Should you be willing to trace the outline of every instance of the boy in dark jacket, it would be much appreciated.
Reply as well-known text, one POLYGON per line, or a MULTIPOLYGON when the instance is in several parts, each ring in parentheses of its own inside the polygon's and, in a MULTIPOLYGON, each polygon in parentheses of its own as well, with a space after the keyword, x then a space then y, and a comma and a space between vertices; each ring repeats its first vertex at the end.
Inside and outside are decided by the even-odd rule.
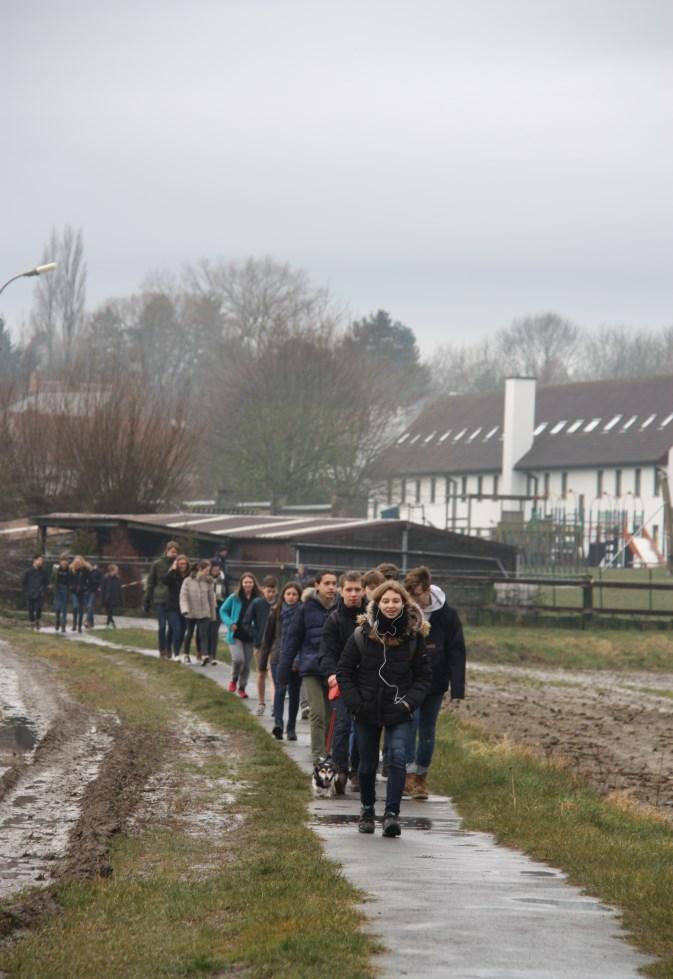
POLYGON ((55 616, 55 632, 66 633, 67 614, 70 590, 71 578, 70 563, 67 554, 62 554, 58 564, 53 569, 51 584, 53 591, 53 596, 55 616))
MULTIPOLYGON (((340 657, 347 642, 356 627, 358 615, 365 611, 364 592, 361 573, 355 571, 349 571, 342 575, 339 584, 339 597, 336 609, 330 613, 325 622, 320 649, 320 660, 322 669, 328 680, 328 687, 331 688, 337 685, 336 673, 340 657)), ((335 784, 337 796, 344 793, 349 771, 349 742, 352 724, 352 720, 342 698, 338 697, 332 705, 336 715, 331 754, 338 772, 335 784)))
POLYGON ((320 646, 326 618, 334 608, 337 580, 334 572, 324 571, 316 575, 315 589, 304 592, 301 604, 291 622, 287 642, 283 646, 278 674, 281 686, 287 686, 292 667, 296 660, 297 669, 304 683, 309 702, 309 718, 311 742, 311 752, 314 763, 324 754, 326 733, 329 720, 329 704, 327 696, 327 680, 320 662, 320 646))
POLYGON ((252 637, 253 653, 257 667, 257 685, 258 701, 257 716, 264 716, 265 709, 266 675, 268 669, 260 667, 260 650, 270 611, 276 601, 278 594, 278 582, 274 576, 266 576, 262 581, 261 587, 262 595, 252 601, 243 619, 243 624, 252 637))
POLYGON ((178 554, 178 544, 174 541, 169 541, 166 545, 164 555, 152 563, 147 579, 144 600, 144 611, 148 615, 153 607, 157 617, 158 629, 158 645, 160 658, 170 658, 171 635, 168 624, 167 601, 167 587, 165 583, 166 576, 178 554))
POLYGON ((31 629, 40 629, 42 612, 45 594, 49 583, 48 575, 44 567, 44 558, 42 554, 36 554, 33 559, 32 566, 25 571, 22 581, 23 591, 27 601, 31 629))
POLYGON ((101 600, 107 616, 106 626, 117 627, 114 618, 115 611, 122 603, 122 591, 121 580, 119 576, 119 567, 115 564, 110 564, 107 571, 102 580, 101 593, 101 600))
POLYGON ((429 569, 422 566, 408 572, 405 578, 405 587, 421 608, 430 630, 425 642, 432 668, 432 682, 427 696, 421 707, 416 713, 409 739, 407 754, 407 778, 405 784, 405 795, 422 802, 428 798, 426 779, 434 751, 436 726, 444 695, 450 689, 451 700, 464 700, 465 691, 466 651, 461 621, 456 610, 447 605, 444 592, 432 583, 429 569))

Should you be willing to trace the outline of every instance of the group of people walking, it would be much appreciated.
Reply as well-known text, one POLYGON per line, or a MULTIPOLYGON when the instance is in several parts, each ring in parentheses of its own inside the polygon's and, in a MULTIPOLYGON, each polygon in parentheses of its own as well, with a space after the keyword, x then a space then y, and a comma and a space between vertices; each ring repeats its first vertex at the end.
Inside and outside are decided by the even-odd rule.
POLYGON ((22 581, 22 587, 28 608, 29 621, 32 629, 41 630, 43 610, 48 590, 52 589, 56 633, 66 633, 69 609, 72 613, 72 631, 82 632, 83 628, 93 628, 96 598, 99 594, 107 616, 107 625, 115 626, 114 617, 115 611, 122 603, 122 587, 118 565, 110 564, 105 573, 95 564, 91 563, 79 554, 72 558, 64 552, 50 574, 45 566, 45 560, 42 554, 34 555, 31 566, 25 571, 22 581))

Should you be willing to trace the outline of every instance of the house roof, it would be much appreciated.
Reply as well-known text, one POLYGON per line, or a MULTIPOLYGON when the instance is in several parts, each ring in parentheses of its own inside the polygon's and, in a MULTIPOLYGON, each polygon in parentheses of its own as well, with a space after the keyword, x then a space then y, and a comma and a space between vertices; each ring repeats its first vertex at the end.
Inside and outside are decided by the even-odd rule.
MULTIPOLYGON (((533 447, 517 462, 516 469, 563 468, 656 463, 664 460, 673 443, 673 375, 663 375, 644 378, 584 382, 538 388, 536 395, 535 432, 533 447)), ((483 395, 447 396, 428 406, 385 455, 379 467, 380 476, 500 471, 502 459, 502 429, 504 417, 504 392, 490 392, 483 395)))

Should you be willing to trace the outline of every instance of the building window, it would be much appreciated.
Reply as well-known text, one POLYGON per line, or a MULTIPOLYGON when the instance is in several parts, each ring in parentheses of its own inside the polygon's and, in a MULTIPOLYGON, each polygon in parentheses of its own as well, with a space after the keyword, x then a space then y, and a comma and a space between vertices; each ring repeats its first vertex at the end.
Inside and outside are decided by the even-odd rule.
POLYGON ((467 477, 463 476, 461 479, 461 496, 463 500, 466 498, 467 492, 467 477))
POLYGON ((401 478, 400 498, 400 502, 405 504, 406 500, 406 478, 401 478))
POLYGON ((568 474, 565 470, 561 475, 561 497, 564 501, 567 497, 568 489, 568 474))
POLYGON ((604 485, 603 487, 604 478, 604 474, 603 470, 597 470, 596 477, 596 495, 600 497, 603 493, 604 485))
POLYGON ((433 505, 436 501, 436 477, 432 477, 430 483, 430 501, 433 505))
POLYGON ((550 495, 550 473, 545 471, 544 476, 544 498, 548 499, 550 495))
POLYGON ((615 469, 615 475, 614 494, 617 498, 621 497, 622 491, 622 469, 615 469))
POLYGON ((493 477, 493 496, 497 498, 499 491, 499 475, 495 474, 493 477))
POLYGON ((481 499, 483 490, 483 478, 480 474, 477 479, 477 492, 479 499, 481 499))
POLYGON ((656 497, 658 497, 660 493, 660 473, 659 469, 656 465, 654 468, 654 477, 653 488, 654 486, 653 495, 656 497))
POLYGON ((641 469, 636 467, 634 475, 634 495, 638 497, 641 495, 641 469))
POLYGON ((421 480, 417 479, 415 482, 415 503, 419 505, 421 498, 421 480))
POLYGON ((393 492, 393 482, 391 478, 387 482, 387 503, 388 505, 392 504, 393 492))

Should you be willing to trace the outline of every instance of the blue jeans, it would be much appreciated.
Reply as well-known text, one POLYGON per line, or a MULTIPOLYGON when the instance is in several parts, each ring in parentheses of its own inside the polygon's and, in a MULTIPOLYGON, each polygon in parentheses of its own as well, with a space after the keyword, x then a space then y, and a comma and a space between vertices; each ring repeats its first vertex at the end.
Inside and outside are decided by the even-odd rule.
POLYGON ((434 751, 436 726, 443 699, 443 693, 429 694, 420 707, 416 709, 411 720, 406 754, 407 770, 420 775, 424 775, 428 772, 434 751))
POLYGON ((180 655, 180 650, 186 627, 186 621, 184 617, 181 613, 175 610, 171 610, 166 612, 168 630, 167 629, 166 652, 172 647, 172 651, 175 656, 180 655))
POLYGON ((168 613, 165 603, 158 603, 155 607, 155 611, 157 616, 158 626, 158 648, 160 653, 168 652, 171 644, 171 632, 168 620, 168 613))
POLYGON ((301 684, 301 678, 296 671, 291 671, 287 687, 280 686, 278 679, 279 663, 273 663, 271 669, 275 691, 274 695, 273 710, 274 724, 282 730, 283 726, 284 704, 286 691, 289 697, 287 732, 295 732, 296 718, 298 714, 301 684))
POLYGON ((89 626, 93 628, 94 622, 94 613, 96 596, 97 592, 92 592, 87 595, 86 616, 86 620, 89 626))
MULTIPOLYGON (((406 774, 406 755, 409 730, 412 724, 411 720, 385 727, 388 757, 388 774, 385 811, 398 815, 406 774)), ((356 729, 360 755, 359 774, 361 800, 362 806, 367 808, 374 807, 376 799, 376 777, 379 759, 379 747, 382 727, 356 720, 356 729)))

